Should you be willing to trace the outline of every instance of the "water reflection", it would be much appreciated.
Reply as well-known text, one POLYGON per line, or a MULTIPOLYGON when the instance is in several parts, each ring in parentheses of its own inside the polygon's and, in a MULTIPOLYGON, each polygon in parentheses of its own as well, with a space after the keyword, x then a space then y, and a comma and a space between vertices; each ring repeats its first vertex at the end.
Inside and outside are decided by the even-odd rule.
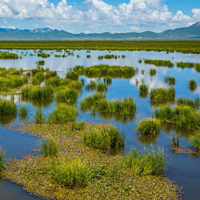
POLYGON ((13 120, 14 122, 17 117, 17 115, 8 115, 6 116, 0 116, 0 125, 4 126, 4 127, 8 124, 13 122, 13 120))

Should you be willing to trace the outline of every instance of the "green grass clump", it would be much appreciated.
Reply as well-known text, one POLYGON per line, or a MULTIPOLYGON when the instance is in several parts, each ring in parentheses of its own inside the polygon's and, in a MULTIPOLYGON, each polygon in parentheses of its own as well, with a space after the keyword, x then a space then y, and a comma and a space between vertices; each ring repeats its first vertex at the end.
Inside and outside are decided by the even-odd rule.
POLYGON ((180 97, 180 99, 179 97, 176 101, 177 105, 185 105, 190 106, 194 108, 198 109, 200 105, 200 101, 199 98, 195 98, 193 101, 193 99, 180 97))
POLYGON ((0 59, 18 59, 18 55, 14 53, 4 52, 0 52, 0 59))
POLYGON ((144 84, 141 84, 139 87, 140 93, 148 93, 148 86, 144 84))
POLYGON ((200 151, 200 137, 196 137, 192 138, 190 142, 193 147, 194 147, 196 151, 200 151))
POLYGON ((125 143, 125 139, 123 134, 119 133, 121 132, 117 130, 116 127, 112 126, 108 126, 101 124, 103 125, 96 125, 90 126, 90 128, 88 130, 84 131, 83 138, 83 144, 85 144, 87 146, 99 149, 104 149, 115 148, 115 149, 123 147, 125 143))
POLYGON ((144 62, 146 64, 152 64, 156 66, 158 66, 171 67, 169 68, 173 67, 173 62, 172 64, 170 60, 155 60, 145 59, 144 62))
POLYGON ((13 101, 10 101, 6 99, 0 99, 0 116, 11 115, 12 115, 17 113, 17 107, 13 101))
POLYGON ((24 87, 23 87, 21 91, 22 97, 26 97, 32 99, 50 99, 54 97, 54 91, 52 87, 50 86, 41 87, 37 86, 26 86, 24 87))
POLYGON ((0 146, 0 173, 3 169, 4 165, 4 157, 5 153, 0 146))
POLYGON ((49 114, 48 121, 50 123, 65 123, 69 121, 75 121, 75 119, 77 115, 77 111, 74 105, 69 105, 62 103, 60 103, 60 105, 59 103, 53 112, 49 114))
POLYGON ((55 140, 51 137, 50 139, 42 139, 41 143, 40 148, 44 157, 57 157, 59 152, 59 149, 57 144, 55 140))
POLYGON ((42 109, 40 108, 39 107, 36 111, 34 118, 35 116, 35 123, 37 124, 41 124, 45 122, 45 118, 42 114, 42 109))
POLYGON ((71 71, 69 71, 66 75, 66 77, 67 79, 78 80, 79 76, 77 72, 71 71))
POLYGON ((199 72, 200 72, 200 63, 196 63, 195 68, 196 71, 199 72))
POLYGON ((175 89, 173 88, 166 89, 164 88, 158 88, 156 89, 152 89, 150 95, 150 99, 153 101, 160 103, 166 103, 168 101, 175 101, 175 89))
POLYGON ((22 75, 23 70, 22 69, 18 70, 11 68, 7 69, 3 68, 0 68, 0 91, 4 91, 6 92, 12 89, 17 88, 25 84, 26 83, 28 83, 28 77, 26 75, 22 75))
POLYGON ((156 118, 161 120, 161 122, 164 122, 173 123, 179 128, 185 129, 188 130, 198 130, 200 125, 200 116, 199 112, 193 109, 192 110, 190 106, 177 106, 174 108, 173 108, 169 106, 164 106, 166 107, 160 107, 160 108, 155 110, 154 113, 156 118))
POLYGON ((80 75, 86 75, 88 77, 103 77, 107 76, 114 77, 118 77, 123 78, 121 77, 129 78, 133 77, 135 73, 135 69, 133 67, 127 66, 122 67, 120 66, 111 66, 103 64, 98 64, 100 65, 96 65, 89 67, 85 68, 82 66, 76 66, 74 69, 74 71, 78 73, 80 75))
POLYGON ((168 83, 170 85, 175 85, 175 77, 171 77, 167 76, 166 78, 165 76, 165 83, 168 83))
POLYGON ((40 60, 35 63, 38 65, 44 65, 45 63, 45 61, 44 60, 40 60))
POLYGON ((61 161, 59 164, 55 165, 55 166, 51 172, 51 175, 52 177, 57 183, 62 184, 67 187, 70 188, 79 187, 83 187, 87 182, 89 173, 88 171, 88 167, 84 163, 80 161, 76 161, 70 162, 61 161))
POLYGON ((92 95, 90 95, 81 101, 80 106, 82 111, 86 110, 87 108, 91 108, 91 106, 94 106, 100 99, 104 99, 105 97, 105 95, 101 93, 95 93, 92 95))
POLYGON ((25 105, 23 105, 19 107, 19 115, 27 115, 28 113, 28 111, 25 105))
POLYGON ((144 120, 143 120, 139 122, 138 127, 137 126, 136 130, 143 135, 147 135, 151 136, 152 134, 152 136, 157 135, 160 131, 161 127, 161 123, 160 120, 154 119, 150 119, 152 118, 144 120))
POLYGON ((45 74, 45 79, 48 79, 52 77, 57 77, 57 72, 55 71, 47 71, 45 74))
POLYGON ((56 92, 56 101, 61 102, 75 102, 78 96, 78 91, 76 90, 72 87, 72 89, 71 89, 67 87, 64 87, 60 89, 56 92))
POLYGON ((40 53, 38 53, 37 56, 39 57, 46 58, 50 57, 50 54, 46 54, 42 52, 40 53))
POLYGON ((140 59, 139 58, 138 63, 142 63, 142 60, 140 59))
POLYGON ((189 84, 189 89, 192 91, 196 90, 197 86, 197 84, 195 80, 194 79, 190 79, 189 84))
POLYGON ((177 67, 179 67, 183 69, 186 68, 194 68, 195 67, 195 63, 191 63, 187 62, 183 63, 185 62, 179 62, 178 64, 177 62, 177 67))
POLYGON ((108 89, 107 84, 99 82, 99 84, 98 82, 96 89, 97 87, 97 91, 107 91, 108 89))
POLYGON ((150 75, 152 76, 156 75, 156 69, 150 69, 150 75))
POLYGON ((91 58, 91 55, 88 55, 85 57, 90 58, 91 58))
POLYGON ((141 150, 132 149, 129 154, 129 155, 125 157, 122 161, 122 166, 125 168, 129 168, 133 169, 134 173, 140 175, 162 175, 164 170, 165 170, 165 165, 164 160, 165 162, 164 154, 163 150, 158 150, 156 153, 153 149, 152 152, 150 152, 145 149, 141 150))

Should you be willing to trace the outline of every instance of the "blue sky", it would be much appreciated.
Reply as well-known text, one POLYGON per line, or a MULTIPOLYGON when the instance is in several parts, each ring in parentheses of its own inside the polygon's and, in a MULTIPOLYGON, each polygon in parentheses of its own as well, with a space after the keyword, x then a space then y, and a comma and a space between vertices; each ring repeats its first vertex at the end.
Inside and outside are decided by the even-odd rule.
POLYGON ((160 32, 167 29, 175 29, 173 28, 188 26, 200 20, 200 0, 75 0, 0 0, 0 27, 26 29, 31 29, 49 27, 76 33, 85 32, 85 33, 102 32, 134 32, 151 31, 160 32))

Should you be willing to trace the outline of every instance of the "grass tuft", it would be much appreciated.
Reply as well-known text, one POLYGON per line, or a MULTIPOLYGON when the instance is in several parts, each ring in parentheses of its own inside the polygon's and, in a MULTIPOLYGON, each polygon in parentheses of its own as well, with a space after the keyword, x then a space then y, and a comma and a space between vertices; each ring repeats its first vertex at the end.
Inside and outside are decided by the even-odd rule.
POLYGON ((136 130, 143 135, 147 135, 152 136, 157 135, 160 131, 161 127, 161 123, 160 120, 154 119, 150 119, 152 118, 144 120, 143 120, 139 122, 138 127, 137 126, 136 130))

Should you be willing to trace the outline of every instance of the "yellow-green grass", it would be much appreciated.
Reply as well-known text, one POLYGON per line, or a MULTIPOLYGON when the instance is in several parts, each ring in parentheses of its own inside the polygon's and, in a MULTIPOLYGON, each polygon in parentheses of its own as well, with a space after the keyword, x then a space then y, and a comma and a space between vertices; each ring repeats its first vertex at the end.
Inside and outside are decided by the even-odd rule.
POLYGON ((138 124, 137 128, 136 129, 140 134, 145 135, 152 136, 156 135, 160 132, 161 128, 161 124, 160 120, 149 118, 150 119, 145 119, 140 121, 138 124))
POLYGON ((21 89, 21 91, 22 97, 26 97, 32 99, 50 99, 54 97, 54 91, 52 87, 50 86, 46 86, 42 87, 38 86, 26 86, 21 89))
POLYGON ((199 130, 200 126, 200 115, 199 111, 197 111, 189 106, 184 106, 186 105, 180 106, 175 106, 173 109, 172 107, 168 105, 169 106, 160 107, 159 109, 155 109, 154 113, 156 118, 161 120, 161 122, 173 123, 179 128, 185 129, 188 130, 199 130))
POLYGON ((10 101, 6 99, 0 99, 0 116, 11 115, 15 115, 17 112, 17 108, 16 104, 12 101, 10 101))
POLYGON ((146 156, 137 151, 138 156, 134 156, 134 159, 146 161, 144 166, 151 163, 153 167, 147 172, 146 168, 139 173, 136 166, 139 166, 138 162, 124 162, 130 160, 127 156, 117 155, 109 156, 100 150, 88 147, 81 143, 85 131, 89 130, 93 126, 97 125, 97 130, 99 126, 103 127, 108 125, 105 124, 87 123, 84 130, 80 131, 71 131, 71 123, 69 122, 61 125, 57 124, 42 124, 42 125, 22 123, 15 127, 14 124, 11 128, 15 128, 22 133, 28 133, 31 135, 36 135, 48 139, 51 137, 60 142, 57 143, 60 150, 57 157, 27 156, 22 159, 10 160, 3 172, 3 177, 19 184, 24 185, 25 190, 33 194, 50 199, 122 199, 167 199, 165 198, 179 199, 180 195, 180 190, 177 185, 162 176, 162 167, 161 156, 163 152, 157 154, 150 152, 146 156), (161 174, 160 176, 148 175, 150 174, 161 174), (153 163, 159 164, 155 166, 153 163), (160 162, 155 162, 156 159, 160 162), (142 159, 140 158, 142 154, 142 159))
POLYGON ((175 100, 175 89, 173 88, 166 89, 164 88, 155 88, 157 89, 152 89, 150 93, 150 99, 155 102, 160 103, 165 103, 169 101, 174 102, 175 100))

